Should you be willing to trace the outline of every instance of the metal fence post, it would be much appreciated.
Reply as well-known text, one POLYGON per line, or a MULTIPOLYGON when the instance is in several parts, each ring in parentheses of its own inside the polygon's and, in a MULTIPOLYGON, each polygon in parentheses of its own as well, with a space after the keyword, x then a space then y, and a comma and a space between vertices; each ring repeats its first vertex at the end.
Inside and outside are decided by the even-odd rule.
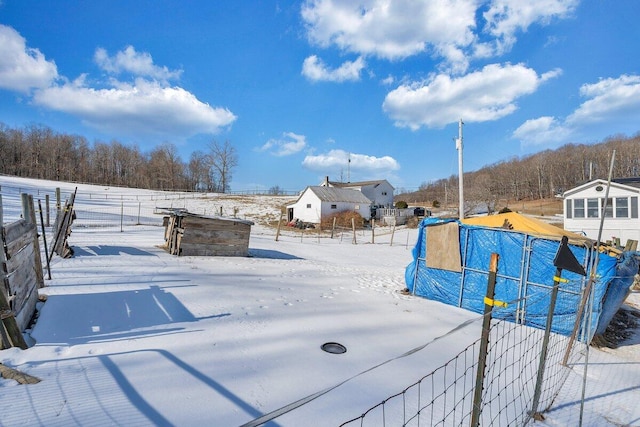
POLYGON ((491 317, 493 306, 497 304, 494 300, 497 271, 499 256, 497 253, 492 253, 490 263, 486 295, 484 301, 485 305, 484 310, 484 315, 480 345, 478 363, 474 393, 471 422, 471 427, 478 427, 480 424, 480 417, 482 410, 482 399, 483 383, 486 365, 486 361, 488 350, 488 345, 491 323, 491 317))

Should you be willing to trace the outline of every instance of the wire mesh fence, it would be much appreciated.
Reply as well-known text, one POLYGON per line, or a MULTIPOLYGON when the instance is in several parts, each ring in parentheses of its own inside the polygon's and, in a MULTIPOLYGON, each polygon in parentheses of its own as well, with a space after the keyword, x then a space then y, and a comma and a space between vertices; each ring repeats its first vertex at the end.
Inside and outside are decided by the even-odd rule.
MULTIPOLYGON (((581 359, 587 347, 580 341, 572 346, 567 365, 561 364, 570 338, 566 336, 552 333, 549 337, 541 381, 538 374, 544 341, 545 330, 517 324, 515 314, 495 307, 494 311, 503 311, 498 318, 493 318, 490 323, 489 344, 485 369, 483 375, 482 399, 479 408, 479 426, 518 426, 525 425, 544 411, 549 409, 571 371, 570 367, 581 359), (539 396, 535 396, 537 387, 539 396)), ((480 337, 443 365, 435 369, 398 393, 391 396, 352 419, 345 422, 340 426, 455 426, 470 425, 474 404, 474 395, 481 341, 480 337)))
POLYGON ((138 225, 146 225, 161 226, 163 221, 163 216, 156 209, 146 206, 141 203, 122 203, 119 208, 107 206, 103 207, 96 206, 92 207, 78 206, 74 208, 76 218, 74 222, 74 226, 79 227, 114 227, 138 225))

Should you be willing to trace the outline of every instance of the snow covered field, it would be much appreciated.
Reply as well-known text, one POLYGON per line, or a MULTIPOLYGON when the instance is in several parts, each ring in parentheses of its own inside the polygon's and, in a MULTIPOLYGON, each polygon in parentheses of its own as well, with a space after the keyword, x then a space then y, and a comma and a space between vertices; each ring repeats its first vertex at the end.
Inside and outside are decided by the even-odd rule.
MULTIPOLYGON (((292 199, 262 196, 240 197, 166 195, 148 191, 79 185, 76 201, 78 217, 68 242, 76 253, 71 259, 52 258, 52 277, 40 293, 49 296, 30 335, 33 345, 27 350, 11 349, 0 351, 0 363, 42 379, 37 385, 20 385, 12 380, 0 379, 0 426, 138 425, 213 426, 239 426, 281 407, 354 378, 302 406, 271 421, 270 426, 336 426, 358 415, 441 365, 479 336, 480 322, 474 322, 444 340, 438 340, 421 351, 368 370, 447 333, 478 314, 401 293, 417 230, 397 228, 391 244, 391 229, 378 227, 373 244, 370 232, 357 233, 357 245, 349 237, 331 239, 288 229, 275 241, 275 229, 262 225, 279 217, 279 207, 292 199), (249 257, 175 257, 159 247, 164 243, 161 216, 152 214, 159 207, 184 207, 195 213, 236 215, 253 221, 249 257), (116 222, 107 228, 98 221, 84 228, 82 213, 109 210, 117 216, 127 205, 159 225, 121 226, 116 222), (348 349, 345 354, 329 354, 319 348, 325 342, 339 342, 348 349)), ((582 425, 640 425, 640 335, 636 333, 617 350, 590 350, 582 425)), ((20 216, 19 191, 28 192, 37 200, 59 186, 66 198, 77 185, 0 176, 5 223, 20 216)), ((584 366, 577 364, 546 420, 535 425, 578 426, 584 366)), ((629 301, 638 304, 638 293, 633 293, 629 301)))

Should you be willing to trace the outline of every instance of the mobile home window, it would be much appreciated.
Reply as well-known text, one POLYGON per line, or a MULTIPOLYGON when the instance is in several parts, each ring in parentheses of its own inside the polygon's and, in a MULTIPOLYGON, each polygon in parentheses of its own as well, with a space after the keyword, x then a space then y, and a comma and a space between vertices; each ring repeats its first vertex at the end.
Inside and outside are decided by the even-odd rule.
POLYGON ((310 203, 305 206, 309 209, 310 208, 311 208, 312 205, 310 203))
POLYGON ((603 197, 601 200, 601 206, 604 207, 605 212, 604 213, 605 218, 608 218, 613 217, 613 202, 612 198, 604 199, 603 197))
POLYGON ((566 202, 566 208, 565 210, 567 218, 572 218, 572 201, 571 199, 567 199, 566 202))
POLYGON ((337 209, 337 205, 336 204, 332 204, 331 207, 331 209, 337 209))
POLYGON ((629 214, 628 209, 628 198, 626 197, 617 197, 615 200, 615 214, 616 218, 628 218, 629 214))
POLYGON ((587 199, 587 217, 590 218, 598 218, 599 216, 599 206, 598 199, 596 198, 589 198, 591 199, 587 199))
POLYGON ((638 197, 634 197, 631 197, 631 218, 638 218, 638 197))
POLYGON ((574 217, 577 218, 584 218, 585 216, 585 212, 584 199, 575 199, 574 202, 574 217))

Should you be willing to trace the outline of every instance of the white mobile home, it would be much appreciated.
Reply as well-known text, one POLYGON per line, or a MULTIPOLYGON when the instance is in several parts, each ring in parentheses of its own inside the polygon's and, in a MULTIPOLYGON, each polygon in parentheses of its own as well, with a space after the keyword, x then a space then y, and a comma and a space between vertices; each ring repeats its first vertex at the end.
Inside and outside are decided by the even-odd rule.
MULTIPOLYGON (((623 246, 627 240, 640 240, 639 198, 640 194, 640 178, 636 179, 619 179, 611 183, 605 210, 602 236, 601 241, 612 240, 618 238, 623 246)), ((605 197, 607 184, 607 180, 597 179, 569 190, 563 193, 564 203, 564 228, 569 231, 581 233, 594 240, 598 238, 599 229, 601 221, 602 211, 605 204, 605 197)))
POLYGON ((309 186, 303 191, 298 199, 294 204, 287 206, 287 210, 288 222, 297 219, 304 222, 319 224, 322 219, 338 212, 351 211, 357 212, 364 218, 369 220, 371 211, 371 200, 367 198, 364 194, 357 190, 320 186, 309 186))

